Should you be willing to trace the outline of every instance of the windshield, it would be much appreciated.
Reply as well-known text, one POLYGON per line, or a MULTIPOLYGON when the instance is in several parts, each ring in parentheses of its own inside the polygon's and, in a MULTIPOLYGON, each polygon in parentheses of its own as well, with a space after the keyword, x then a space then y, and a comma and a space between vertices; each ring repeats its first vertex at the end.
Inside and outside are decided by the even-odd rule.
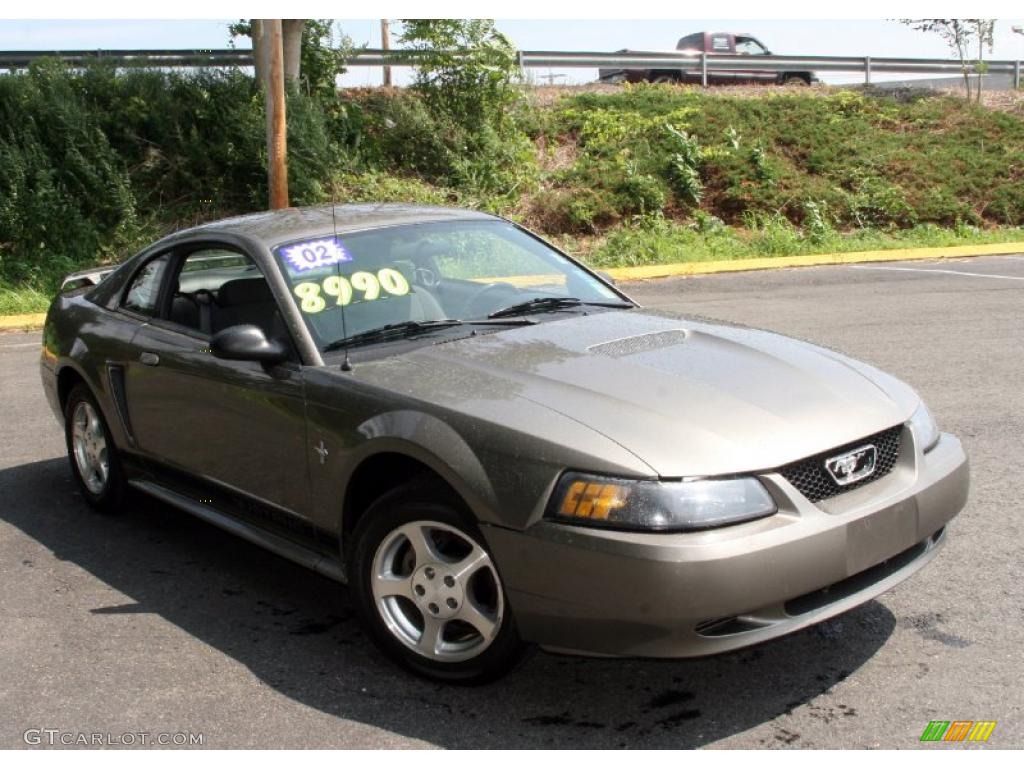
MULTIPOLYGON (((449 221, 392 227, 296 241, 275 248, 275 253, 301 313, 321 350, 351 336, 400 323, 427 323, 440 320, 484 321, 490 315, 538 299, 576 299, 580 302, 627 306, 619 294, 550 247, 507 221, 449 221)), ((521 310, 558 312, 575 305, 567 301, 541 301, 521 310)))

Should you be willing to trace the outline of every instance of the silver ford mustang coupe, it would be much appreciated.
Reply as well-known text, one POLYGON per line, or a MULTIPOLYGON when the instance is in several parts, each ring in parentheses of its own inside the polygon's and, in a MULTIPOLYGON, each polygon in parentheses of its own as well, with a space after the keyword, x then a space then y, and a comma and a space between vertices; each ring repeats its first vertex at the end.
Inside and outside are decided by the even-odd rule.
POLYGON ((763 331, 646 313, 606 279, 510 221, 466 210, 379 205, 293 209, 220 221, 180 232, 159 241, 113 270, 77 273, 48 311, 41 362, 43 387, 65 430, 72 471, 87 502, 101 512, 122 508, 131 493, 143 492, 348 585, 366 627, 381 649, 410 670, 440 680, 481 683, 510 669, 528 643, 583 654, 683 657, 725 652, 789 633, 865 602, 909 577, 935 556, 968 492, 968 462, 957 438, 941 432, 914 390, 885 373, 826 349, 763 331))

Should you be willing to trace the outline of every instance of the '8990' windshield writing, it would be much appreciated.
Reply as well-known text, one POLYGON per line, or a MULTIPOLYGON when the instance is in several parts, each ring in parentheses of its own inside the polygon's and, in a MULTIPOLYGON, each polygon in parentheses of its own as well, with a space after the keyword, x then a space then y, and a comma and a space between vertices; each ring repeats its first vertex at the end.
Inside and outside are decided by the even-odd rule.
POLYGON ((334 306, 346 306, 354 301, 372 301, 385 296, 404 296, 410 292, 410 283, 398 270, 391 268, 382 268, 375 273, 368 271, 357 271, 348 276, 340 275, 330 275, 319 281, 305 281, 294 285, 293 291, 300 301, 300 308, 303 313, 314 314, 321 312, 330 304, 334 306))

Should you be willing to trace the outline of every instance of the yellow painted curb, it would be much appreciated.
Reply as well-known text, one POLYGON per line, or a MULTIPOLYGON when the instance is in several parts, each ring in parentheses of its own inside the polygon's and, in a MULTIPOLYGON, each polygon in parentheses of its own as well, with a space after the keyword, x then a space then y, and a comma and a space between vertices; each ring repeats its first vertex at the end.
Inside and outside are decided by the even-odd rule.
POLYGON ((1024 242, 931 248, 919 248, 758 258, 648 265, 643 266, 612 268, 604 270, 618 281, 626 281, 741 271, 854 263, 936 259, 1019 253, 1024 252, 1024 242))
POLYGON ((43 327, 46 315, 45 313, 31 313, 15 315, 0 316, 0 330, 36 330, 43 327))

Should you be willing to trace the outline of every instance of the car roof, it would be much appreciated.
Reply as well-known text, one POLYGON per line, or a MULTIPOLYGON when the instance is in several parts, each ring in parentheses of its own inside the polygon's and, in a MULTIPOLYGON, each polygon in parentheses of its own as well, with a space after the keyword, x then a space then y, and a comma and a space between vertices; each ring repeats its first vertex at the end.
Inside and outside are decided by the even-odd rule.
POLYGON ((336 232, 340 234, 367 229, 443 221, 466 220, 496 220, 493 216, 473 210, 436 206, 397 204, 342 204, 334 206, 327 205, 262 212, 219 220, 176 232, 165 240, 227 233, 255 238, 272 248, 279 244, 307 237, 318 237, 336 232))

